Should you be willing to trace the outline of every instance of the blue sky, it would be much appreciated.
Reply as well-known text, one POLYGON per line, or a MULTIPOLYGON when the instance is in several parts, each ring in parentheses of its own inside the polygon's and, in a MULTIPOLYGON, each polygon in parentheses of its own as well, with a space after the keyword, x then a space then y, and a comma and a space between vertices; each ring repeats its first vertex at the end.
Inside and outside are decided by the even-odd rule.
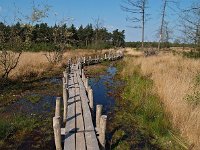
MULTIPOLYGON (((79 27, 81 24, 85 25, 89 23, 94 23, 94 20, 99 17, 102 21, 104 26, 108 28, 111 31, 115 29, 125 30, 126 37, 126 41, 137 41, 141 39, 140 29, 129 28, 130 23, 126 21, 127 13, 122 11, 119 4, 123 4, 123 0, 35 0, 36 5, 41 3, 51 5, 50 16, 46 19, 43 20, 51 25, 56 23, 56 21, 65 18, 71 18, 69 22, 74 24, 79 27)), ((160 16, 161 4, 162 0, 149 0, 149 6, 148 13, 151 13, 150 19, 146 24, 145 41, 156 41, 156 31, 158 30, 160 21, 160 16)), ((20 9, 20 12, 23 12, 23 14, 28 15, 31 13, 32 4, 32 0, 0 0, 0 16, 6 16, 7 20, 11 20, 16 12, 16 8, 20 9), (13 7, 15 3, 16 7, 13 7)), ((170 12, 166 19, 170 22, 170 27, 177 31, 178 20, 175 11, 174 13, 170 12)), ((185 8, 189 6, 191 2, 190 0, 177 0, 181 2, 181 7, 185 8)), ((174 33, 173 38, 179 33, 175 32, 174 33)))

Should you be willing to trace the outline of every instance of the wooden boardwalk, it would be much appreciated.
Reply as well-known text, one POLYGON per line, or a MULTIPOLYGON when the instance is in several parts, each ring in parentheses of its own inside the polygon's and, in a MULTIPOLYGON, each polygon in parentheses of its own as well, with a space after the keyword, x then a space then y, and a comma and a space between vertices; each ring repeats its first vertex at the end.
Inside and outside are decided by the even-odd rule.
POLYGON ((63 121, 65 125, 64 128, 61 128, 61 122, 60 98, 57 98, 56 103, 55 117, 53 118, 53 122, 55 141, 56 149, 59 150, 63 149, 66 150, 97 150, 105 148, 105 139, 106 121, 107 117, 105 115, 101 115, 102 107, 98 104, 96 115, 96 129, 94 126, 92 117, 94 117, 93 94, 91 87, 88 84, 88 78, 85 77, 84 70, 81 68, 85 65, 89 65, 101 62, 107 60, 115 60, 120 58, 123 56, 118 54, 119 55, 112 55, 112 57, 108 57, 105 55, 104 57, 100 57, 96 56, 93 60, 90 56, 87 60, 86 58, 77 59, 77 63, 72 64, 69 60, 67 69, 62 73, 64 74, 63 81, 63 103, 64 107, 63 114, 63 121), (61 135, 65 136, 64 137, 64 146, 62 149, 61 142, 61 135))
POLYGON ((89 100, 86 94, 86 90, 82 80, 80 76, 80 71, 77 64, 73 64, 71 67, 71 71, 69 75, 68 90, 69 95, 67 113, 67 120, 65 128, 65 134, 64 149, 67 150, 97 150, 99 149, 98 143, 95 131, 92 120, 92 118, 89 105, 89 100))

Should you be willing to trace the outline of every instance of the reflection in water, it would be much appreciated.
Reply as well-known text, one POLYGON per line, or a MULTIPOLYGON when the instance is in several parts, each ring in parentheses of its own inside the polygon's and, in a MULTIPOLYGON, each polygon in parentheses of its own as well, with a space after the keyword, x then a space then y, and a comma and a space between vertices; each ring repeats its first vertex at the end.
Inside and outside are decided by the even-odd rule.
POLYGON ((103 106, 104 113, 108 114, 112 108, 114 106, 115 102, 113 97, 108 94, 111 93, 112 93, 112 89, 110 87, 114 86, 115 83, 114 82, 113 78, 116 73, 116 68, 111 66, 112 67, 109 67, 106 74, 93 78, 91 78, 89 79, 89 83, 91 86, 93 90, 94 98, 94 106, 96 106, 98 104, 102 104, 103 106))
MULTIPOLYGON (((3 112, 8 113, 8 112, 17 113, 23 113, 27 115, 46 114, 50 113, 53 109, 54 111, 56 97, 55 96, 43 95, 38 95, 42 97, 41 98, 39 101, 40 102, 34 103, 30 102, 30 100, 28 100, 25 98, 21 99, 10 105, 6 107, 5 107, 3 112)), ((33 94, 30 96, 34 95, 36 94, 33 94)))
MULTIPOLYGON (((35 115, 39 114, 46 115, 54 110, 55 106, 55 104, 56 96, 37 94, 33 94, 33 93, 27 95, 21 99, 10 105, 6 107, 2 110, 0 110, 0 113, 23 113, 27 115, 35 115), (27 99, 31 98, 35 98, 39 97, 40 98, 37 102, 33 103, 29 100, 27 99)), ((97 76, 95 78, 91 78, 89 79, 89 83, 91 86, 93 90, 94 96, 94 107, 98 104, 102 104, 103 108, 104 114, 108 114, 111 110, 115 103, 114 98, 110 95, 113 93, 112 89, 114 88, 111 88, 117 86, 118 82, 114 81, 114 77, 117 71, 115 67, 111 66, 107 69, 107 73, 103 75, 97 76)), ((62 80, 59 78, 50 78, 52 79, 47 79, 42 82, 50 82, 55 85, 61 84, 62 80)))

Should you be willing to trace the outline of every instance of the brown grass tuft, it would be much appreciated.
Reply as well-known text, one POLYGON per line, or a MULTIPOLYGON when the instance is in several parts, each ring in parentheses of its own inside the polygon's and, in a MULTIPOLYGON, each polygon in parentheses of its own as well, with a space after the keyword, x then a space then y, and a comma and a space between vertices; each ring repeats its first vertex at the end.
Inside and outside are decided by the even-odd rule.
MULTIPOLYGON (((200 73, 200 60, 196 60, 184 58, 180 56, 174 56, 171 54, 161 54, 163 55, 148 57, 149 58, 141 57, 136 57, 138 58, 132 57, 125 59, 128 68, 130 68, 128 72, 124 72, 122 73, 131 75, 134 67, 139 66, 143 75, 150 76, 153 81, 154 81, 155 85, 155 90, 159 95, 165 107, 167 112, 172 116, 172 122, 175 128, 179 128, 181 135, 187 139, 191 145, 194 145, 194 149, 200 149, 200 106, 196 106, 189 104, 186 100, 186 96, 190 94, 194 93, 195 80, 196 76, 200 73)), ((199 87, 195 89, 199 92, 199 87)))

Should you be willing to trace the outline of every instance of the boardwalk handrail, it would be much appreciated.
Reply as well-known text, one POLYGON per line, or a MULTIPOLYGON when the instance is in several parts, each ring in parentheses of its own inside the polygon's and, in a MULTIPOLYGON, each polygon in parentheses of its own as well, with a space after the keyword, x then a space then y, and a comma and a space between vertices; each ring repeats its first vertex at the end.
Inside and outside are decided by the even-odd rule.
POLYGON ((53 122, 54 134, 56 150, 62 150, 61 143, 61 135, 65 135, 64 148, 62 149, 69 150, 73 150, 78 149, 82 150, 86 149, 91 150, 105 149, 105 137, 107 117, 106 115, 102 115, 102 105, 96 105, 96 128, 94 128, 92 117, 94 114, 93 90, 88 83, 88 79, 85 75, 83 67, 87 65, 91 65, 102 62, 107 60, 112 61, 119 59, 123 57, 123 53, 120 53, 113 54, 105 54, 101 57, 97 55, 93 59, 91 56, 87 57, 82 57, 75 60, 74 64, 71 58, 68 60, 66 69, 63 73, 63 117, 62 117, 65 127, 61 129, 61 111, 60 107, 61 103, 61 98, 57 96, 56 102, 55 113, 55 117, 53 117, 53 122))

